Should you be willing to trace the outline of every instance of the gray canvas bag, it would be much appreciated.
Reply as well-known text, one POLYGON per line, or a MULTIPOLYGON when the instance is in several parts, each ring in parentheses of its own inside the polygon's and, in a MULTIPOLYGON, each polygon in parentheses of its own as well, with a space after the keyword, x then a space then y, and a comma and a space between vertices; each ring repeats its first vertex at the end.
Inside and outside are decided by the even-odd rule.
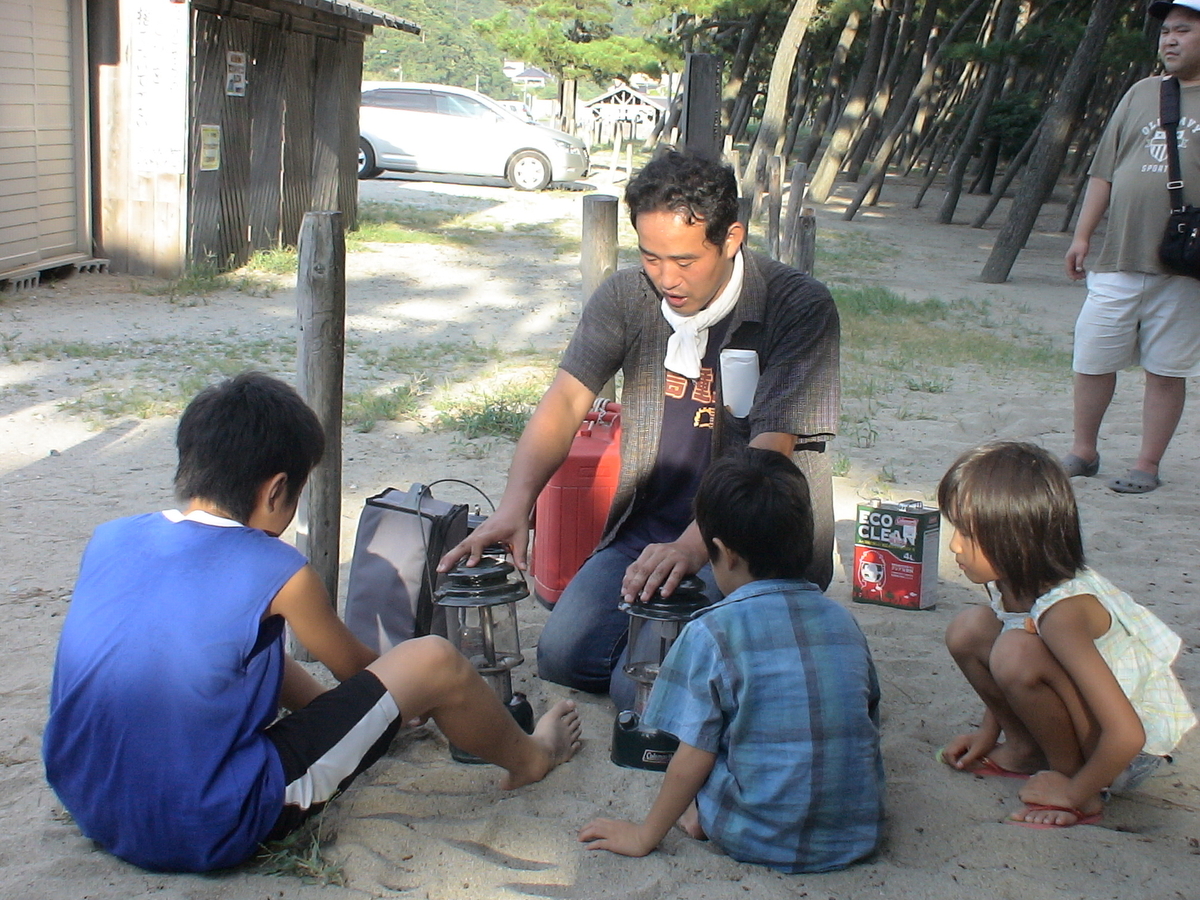
POLYGON ((445 611, 435 605, 434 594, 439 578, 435 568, 440 557, 468 534, 468 506, 436 500, 427 485, 413 484, 407 492, 391 488, 366 500, 357 530, 343 617, 352 633, 379 654, 410 638, 433 634, 446 635, 445 611))

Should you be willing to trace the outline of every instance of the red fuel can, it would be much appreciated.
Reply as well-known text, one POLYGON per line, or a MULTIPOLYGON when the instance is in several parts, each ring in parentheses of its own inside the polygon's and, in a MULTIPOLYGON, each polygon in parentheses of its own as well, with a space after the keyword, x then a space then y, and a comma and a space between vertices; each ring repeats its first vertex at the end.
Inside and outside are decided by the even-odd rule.
POLYGON ((568 456, 539 495, 535 510, 531 565, 535 595, 545 606, 553 606, 568 583, 599 542, 617 486, 620 467, 620 404, 613 401, 598 401, 595 408, 587 414, 572 443, 568 456))

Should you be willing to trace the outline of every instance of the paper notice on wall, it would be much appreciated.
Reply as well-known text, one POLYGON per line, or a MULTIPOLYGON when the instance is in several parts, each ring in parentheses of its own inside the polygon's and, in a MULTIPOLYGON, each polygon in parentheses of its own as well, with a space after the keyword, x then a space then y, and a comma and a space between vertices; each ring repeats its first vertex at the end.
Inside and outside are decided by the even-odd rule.
POLYGON ((199 167, 201 171, 215 171, 220 169, 220 157, 221 129, 219 125, 200 125, 200 154, 199 167))
POLYGON ((227 51, 227 68, 225 92, 226 96, 235 96, 244 97, 246 93, 247 82, 246 78, 247 70, 247 61, 245 52, 233 51, 227 51))

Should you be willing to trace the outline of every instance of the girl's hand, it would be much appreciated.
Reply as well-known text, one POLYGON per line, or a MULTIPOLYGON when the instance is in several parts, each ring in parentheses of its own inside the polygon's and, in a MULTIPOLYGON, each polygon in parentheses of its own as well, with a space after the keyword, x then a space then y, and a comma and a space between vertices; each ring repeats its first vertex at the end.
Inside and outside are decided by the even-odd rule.
POLYGON ((626 821, 598 818, 582 828, 578 837, 579 841, 587 843, 586 849, 600 849, 631 857, 643 857, 656 848, 658 841, 651 843, 644 834, 641 825, 626 821))
POLYGON ((945 747, 942 752, 942 758, 948 765, 960 770, 968 770, 990 753, 996 745, 996 737, 986 730, 981 730, 975 732, 959 735, 952 739, 945 747))

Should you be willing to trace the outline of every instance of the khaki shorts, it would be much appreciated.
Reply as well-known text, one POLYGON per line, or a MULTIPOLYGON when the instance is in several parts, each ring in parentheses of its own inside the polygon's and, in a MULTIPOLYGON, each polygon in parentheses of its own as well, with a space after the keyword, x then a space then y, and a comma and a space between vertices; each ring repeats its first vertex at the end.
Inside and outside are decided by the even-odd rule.
POLYGON ((1087 278, 1088 294, 1075 325, 1073 370, 1088 375, 1110 374, 1139 363, 1149 373, 1170 377, 1200 376, 1200 280, 1184 276, 1118 272, 1114 273, 1089 272, 1087 278))

